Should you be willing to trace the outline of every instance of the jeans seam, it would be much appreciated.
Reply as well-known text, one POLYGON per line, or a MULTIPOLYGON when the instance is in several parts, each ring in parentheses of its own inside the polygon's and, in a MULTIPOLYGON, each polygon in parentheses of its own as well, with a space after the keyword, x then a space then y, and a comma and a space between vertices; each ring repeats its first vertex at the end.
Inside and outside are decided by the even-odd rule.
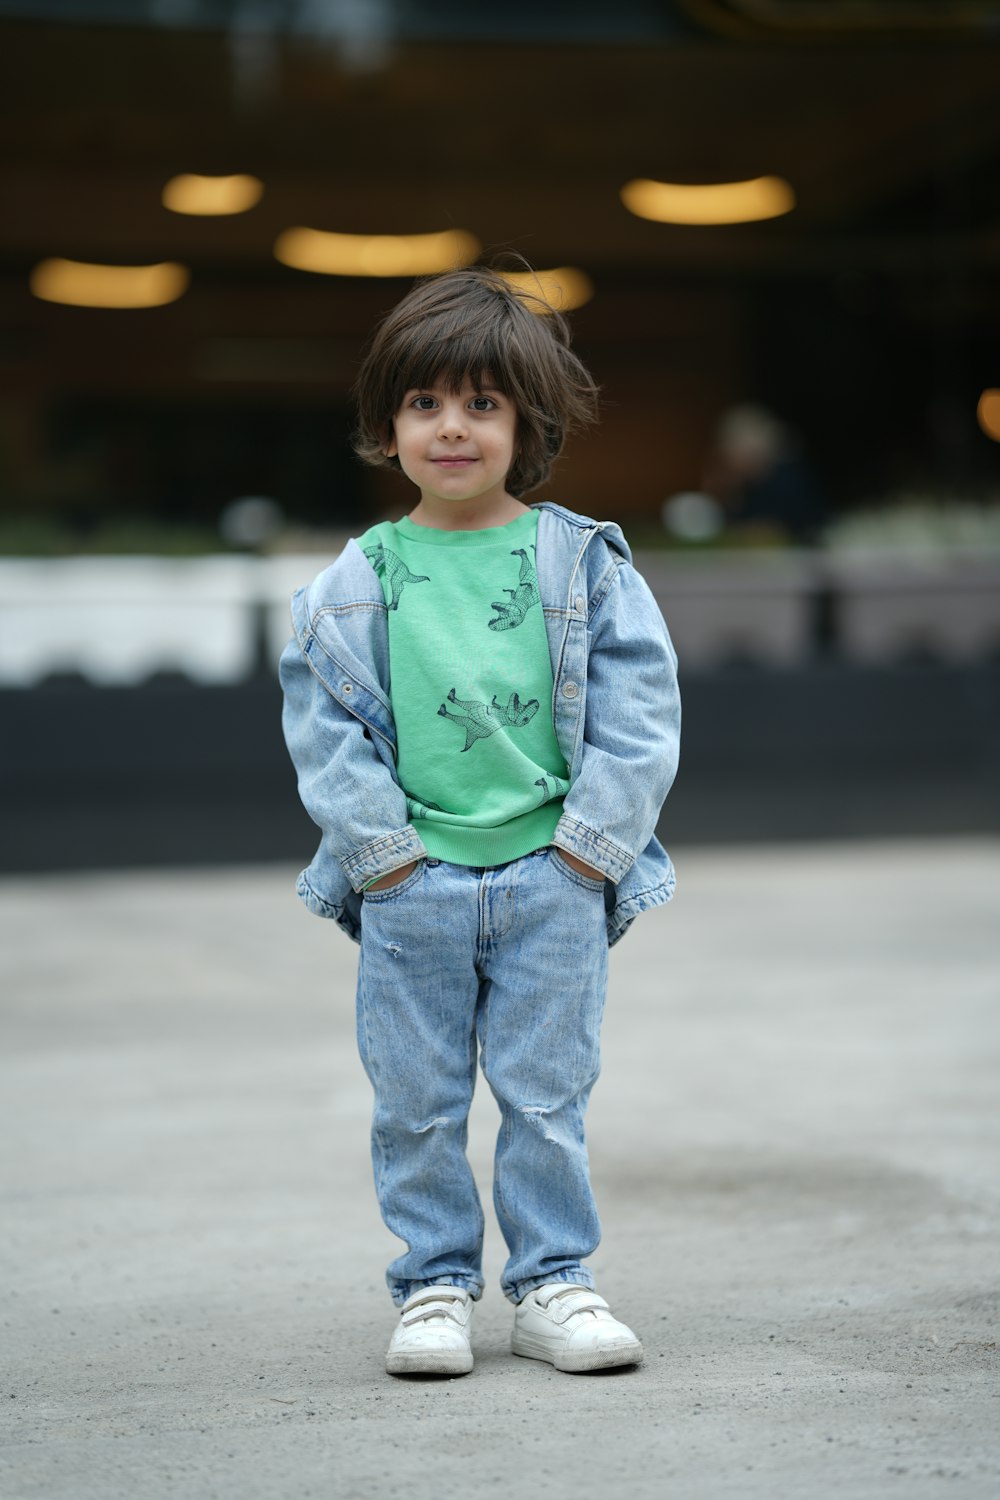
POLYGON ((502 1151, 498 1149, 494 1163, 494 1196, 497 1208, 502 1211, 505 1219, 514 1231, 516 1245, 507 1245, 511 1260, 521 1253, 521 1234, 520 1227, 511 1212, 504 1195, 500 1180, 500 1163, 510 1146, 513 1133, 513 1109, 507 1104, 501 1101, 501 1132, 503 1143, 502 1151))
MULTIPOLYGON (((371 1138, 378 1148, 377 1161, 373 1161, 376 1196, 380 1199, 384 1179, 387 1149, 383 1134, 373 1123, 371 1131, 371 1138)), ((367 1058, 366 1068, 372 1067, 373 1051, 368 1022, 368 1008, 364 983, 359 983, 358 1003, 361 1013, 361 1020, 367 1058)), ((373 1078, 372 1080, 373 1091, 377 1092, 373 1078)))

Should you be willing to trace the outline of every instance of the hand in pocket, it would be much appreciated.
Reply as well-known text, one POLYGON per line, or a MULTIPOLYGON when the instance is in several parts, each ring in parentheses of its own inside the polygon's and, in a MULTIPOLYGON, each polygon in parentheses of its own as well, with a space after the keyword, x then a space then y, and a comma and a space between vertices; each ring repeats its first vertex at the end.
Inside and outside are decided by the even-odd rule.
POLYGON ((597 881, 602 881, 606 878, 602 872, 587 864, 576 856, 558 846, 553 846, 558 857, 562 859, 573 869, 578 873, 597 881))
POLYGON ((402 882, 410 874, 415 870, 418 861, 412 861, 406 865, 390 872, 365 888, 369 891, 380 891, 402 882))

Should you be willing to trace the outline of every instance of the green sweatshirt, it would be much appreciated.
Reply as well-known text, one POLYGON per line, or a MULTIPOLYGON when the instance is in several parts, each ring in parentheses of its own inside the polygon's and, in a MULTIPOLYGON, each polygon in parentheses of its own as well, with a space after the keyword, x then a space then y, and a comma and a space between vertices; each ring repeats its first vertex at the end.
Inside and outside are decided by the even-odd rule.
POLYGON ((388 613, 392 707, 398 740, 397 775, 407 797, 409 815, 431 857, 458 864, 488 866, 518 858, 550 843, 569 786, 568 771, 556 741, 552 718, 553 675, 534 565, 538 515, 534 510, 503 526, 471 531, 443 531, 404 520, 377 524, 358 540, 381 580, 388 613))

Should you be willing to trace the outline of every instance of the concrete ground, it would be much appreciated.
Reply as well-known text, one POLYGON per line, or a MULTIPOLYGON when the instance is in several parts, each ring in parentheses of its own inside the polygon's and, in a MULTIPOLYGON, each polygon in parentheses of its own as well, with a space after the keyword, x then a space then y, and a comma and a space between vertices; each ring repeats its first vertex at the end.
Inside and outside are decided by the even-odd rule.
MULTIPOLYGON (((674 906, 643 916, 613 955, 603 1075, 590 1109, 593 1170, 606 1236, 594 1262, 599 1286, 646 1341, 644 1366, 578 1378, 506 1353, 511 1315, 496 1286, 503 1250, 491 1222, 473 1375, 443 1382, 387 1378, 381 1360, 394 1318, 381 1273, 396 1244, 378 1222, 367 1157, 368 1092, 352 1039, 353 944, 298 906, 288 867, 18 878, 0 884, 3 1045, 0 1060, 3 1276, 0 1288, 0 1492, 6 1500, 329 1497, 333 1500, 456 1500, 495 1495, 686 1497, 995 1497, 1000 1491, 1000 1123, 1000 842, 970 840, 675 851, 680 883, 674 906)), ((472 1154, 486 1187, 495 1107, 482 1089, 474 1109, 472 1154)))

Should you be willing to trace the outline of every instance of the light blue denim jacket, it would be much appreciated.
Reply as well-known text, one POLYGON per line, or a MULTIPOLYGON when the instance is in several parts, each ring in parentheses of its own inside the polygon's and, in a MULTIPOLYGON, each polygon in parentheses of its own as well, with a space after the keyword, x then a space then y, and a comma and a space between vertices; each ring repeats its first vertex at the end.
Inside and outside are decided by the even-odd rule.
MULTIPOLYGON (((676 774, 681 726, 675 655, 662 615, 644 579, 631 567, 631 553, 619 527, 544 502, 539 505, 536 569, 553 670, 552 720, 571 783, 552 842, 604 873, 609 943, 617 942, 640 911, 670 900, 674 886, 674 866, 654 834, 660 809, 676 774)), ((292 600, 293 639, 282 654, 279 671, 284 694, 283 727, 304 807, 323 834, 314 860, 298 879, 297 891, 312 913, 333 919, 356 941, 360 939, 361 891, 373 880, 427 854, 424 844, 408 818, 405 794, 396 777, 396 736, 391 704, 387 613, 380 580, 353 539, 337 559, 292 600)))

